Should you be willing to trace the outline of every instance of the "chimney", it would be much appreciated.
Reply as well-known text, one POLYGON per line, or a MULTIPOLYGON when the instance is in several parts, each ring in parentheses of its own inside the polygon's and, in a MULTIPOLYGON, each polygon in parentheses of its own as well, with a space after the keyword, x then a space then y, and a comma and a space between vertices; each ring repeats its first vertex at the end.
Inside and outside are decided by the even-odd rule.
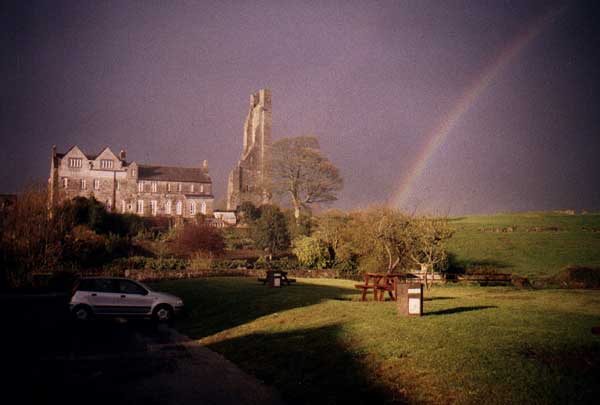
POLYGON ((126 154, 125 150, 121 149, 119 154, 119 158, 122 162, 123 161, 126 159, 126 154))
POLYGON ((203 171, 207 173, 208 173, 209 169, 208 162, 207 160, 203 160, 202 167, 203 171))

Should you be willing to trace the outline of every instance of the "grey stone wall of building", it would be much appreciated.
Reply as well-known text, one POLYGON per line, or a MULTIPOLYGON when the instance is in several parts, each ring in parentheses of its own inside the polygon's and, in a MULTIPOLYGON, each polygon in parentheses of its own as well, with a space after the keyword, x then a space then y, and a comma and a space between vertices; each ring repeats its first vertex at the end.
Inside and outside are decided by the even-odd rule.
POLYGON ((227 190, 227 210, 235 210, 243 201, 250 201, 257 205, 270 202, 271 197, 270 176, 270 160, 272 113, 272 102, 270 89, 262 89, 250 96, 250 109, 245 121, 243 136, 243 151, 240 159, 229 175, 227 190))
POLYGON ((212 215, 214 199, 212 192, 212 181, 209 175, 206 161, 199 168, 184 168, 140 165, 135 162, 126 163, 124 150, 117 156, 107 147, 99 154, 94 156, 86 155, 75 145, 67 153, 59 154, 53 146, 49 184, 51 204, 57 204, 66 199, 71 199, 78 196, 93 197, 104 204, 108 209, 123 213, 133 213, 144 216, 165 216, 190 218, 200 214, 212 215))

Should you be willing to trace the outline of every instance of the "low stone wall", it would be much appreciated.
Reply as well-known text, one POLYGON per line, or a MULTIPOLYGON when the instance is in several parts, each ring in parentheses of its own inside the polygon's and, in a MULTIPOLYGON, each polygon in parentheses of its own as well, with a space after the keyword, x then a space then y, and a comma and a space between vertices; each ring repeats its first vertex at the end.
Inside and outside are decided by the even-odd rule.
MULTIPOLYGON (((118 276, 140 281, 153 281, 200 278, 209 277, 243 277, 262 278, 266 277, 266 270, 262 269, 227 269, 219 270, 215 269, 197 270, 157 270, 145 269, 143 270, 133 269, 131 270, 125 270, 119 274, 112 272, 110 274, 103 272, 82 272, 81 276, 118 276)), ((317 270, 295 269, 293 270, 286 270, 289 278, 338 278, 337 270, 317 270)))

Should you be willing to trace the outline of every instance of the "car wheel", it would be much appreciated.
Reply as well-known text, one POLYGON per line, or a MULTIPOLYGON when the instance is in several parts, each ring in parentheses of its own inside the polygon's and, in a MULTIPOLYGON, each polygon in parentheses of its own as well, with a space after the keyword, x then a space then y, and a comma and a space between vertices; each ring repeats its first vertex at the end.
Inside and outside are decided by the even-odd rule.
POLYGON ((73 318, 77 321, 86 321, 91 319, 93 315, 91 308, 85 305, 79 305, 74 308, 72 312, 73 318))
POLYGON ((173 317, 173 310, 170 306, 166 305, 161 305, 157 307, 156 307, 153 312, 153 317, 156 321, 160 322, 164 322, 164 323, 172 321, 173 317))

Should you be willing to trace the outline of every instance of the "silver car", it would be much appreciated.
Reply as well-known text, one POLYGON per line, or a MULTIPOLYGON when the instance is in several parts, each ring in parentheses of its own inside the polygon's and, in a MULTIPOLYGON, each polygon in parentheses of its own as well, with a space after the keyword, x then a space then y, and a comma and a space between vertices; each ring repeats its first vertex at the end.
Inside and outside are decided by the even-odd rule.
POLYGON ((140 282, 124 278, 88 277, 79 279, 74 288, 70 303, 70 310, 76 320, 87 320, 95 316, 132 317, 150 317, 161 322, 167 322, 172 320, 174 316, 183 310, 183 302, 181 298, 170 294, 154 291, 140 282))

